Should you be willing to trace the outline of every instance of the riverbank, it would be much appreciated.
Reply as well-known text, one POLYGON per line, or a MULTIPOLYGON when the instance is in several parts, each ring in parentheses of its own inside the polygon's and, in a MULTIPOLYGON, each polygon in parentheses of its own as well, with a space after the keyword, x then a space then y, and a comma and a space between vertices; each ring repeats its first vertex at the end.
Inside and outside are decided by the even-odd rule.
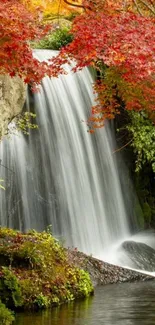
POLYGON ((4 310, 5 306, 12 310, 35 310, 48 308, 86 297, 93 294, 94 289, 88 273, 74 265, 69 260, 65 250, 55 238, 50 234, 50 229, 46 232, 39 233, 35 231, 31 231, 25 234, 11 229, 4 228, 0 228, 0 297, 2 305, 0 303, 0 315, 3 311, 4 316, 1 320, 1 324, 8 325, 12 323, 12 315, 9 315, 6 309, 4 310))
POLYGON ((54 308, 50 310, 43 311, 40 313, 32 313, 26 312, 17 314, 15 325, 71 325, 130 325, 155 325, 155 299, 154 301, 155 293, 155 281, 136 281, 138 282, 126 283, 119 283, 111 285, 99 286, 95 287, 95 296, 80 301, 62 305, 60 308, 54 308))

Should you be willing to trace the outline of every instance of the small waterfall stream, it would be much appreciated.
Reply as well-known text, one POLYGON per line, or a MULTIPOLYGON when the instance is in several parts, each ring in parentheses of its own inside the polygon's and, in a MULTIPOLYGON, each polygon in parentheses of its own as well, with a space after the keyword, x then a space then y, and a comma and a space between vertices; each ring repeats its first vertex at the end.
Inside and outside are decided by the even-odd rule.
MULTIPOLYGON (((129 198, 130 205, 125 206, 124 195, 121 180, 122 168, 117 167, 116 155, 112 154, 116 145, 109 125, 92 135, 87 132, 86 124, 82 122, 87 120, 91 107, 94 103, 94 97, 92 88, 93 78, 87 68, 75 74, 71 72, 67 75, 52 79, 44 78, 39 93, 33 94, 33 105, 37 116, 35 123, 39 125, 39 130, 30 130, 30 135, 26 136, 16 132, 3 140, 0 145, 0 178, 4 179, 6 190, 1 192, 0 201, 0 224, 18 228, 23 230, 33 228, 40 230, 46 229, 47 225, 52 225, 53 233, 59 238, 64 239, 65 245, 76 247, 84 252, 98 256, 102 256, 104 251, 130 235, 129 224, 130 210, 132 210, 132 203, 129 198)), ((37 50, 34 55, 40 60, 51 58, 51 51, 37 50)), ((28 100, 31 111, 32 97, 28 100)), ((130 199, 129 189, 125 188, 127 193, 130 199)))

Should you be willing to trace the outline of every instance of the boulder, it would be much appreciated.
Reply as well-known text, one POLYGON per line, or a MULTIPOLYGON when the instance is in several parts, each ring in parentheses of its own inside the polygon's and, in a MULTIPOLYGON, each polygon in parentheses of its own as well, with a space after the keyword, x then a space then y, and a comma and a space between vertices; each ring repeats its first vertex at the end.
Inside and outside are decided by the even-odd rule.
POLYGON ((12 78, 8 75, 0 75, 0 140, 7 132, 8 125, 11 120, 20 113, 21 113, 26 97, 26 86, 22 79, 18 77, 14 77, 12 78))
POLYGON ((136 269, 145 270, 145 271, 154 272, 155 270, 155 250, 149 246, 145 244, 140 242, 130 241, 125 241, 124 243, 123 241, 122 247, 127 255, 129 257, 136 269))

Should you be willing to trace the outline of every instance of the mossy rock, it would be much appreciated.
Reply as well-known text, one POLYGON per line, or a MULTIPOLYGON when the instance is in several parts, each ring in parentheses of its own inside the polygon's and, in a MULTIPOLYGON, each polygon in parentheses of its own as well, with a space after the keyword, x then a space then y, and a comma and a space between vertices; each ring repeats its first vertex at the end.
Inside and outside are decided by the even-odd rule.
POLYGON ((39 309, 43 308, 47 308, 53 305, 57 305, 77 299, 86 297, 93 293, 93 287, 88 273, 72 265, 68 259, 66 251, 54 237, 48 232, 39 233, 35 231, 28 232, 26 235, 19 232, 5 228, 0 228, 0 239, 1 243, 0 248, 1 263, 0 270, 0 293, 2 301, 9 307, 13 309, 20 308, 28 309, 31 308, 39 309), (1 264, 5 261, 3 265, 1 264))

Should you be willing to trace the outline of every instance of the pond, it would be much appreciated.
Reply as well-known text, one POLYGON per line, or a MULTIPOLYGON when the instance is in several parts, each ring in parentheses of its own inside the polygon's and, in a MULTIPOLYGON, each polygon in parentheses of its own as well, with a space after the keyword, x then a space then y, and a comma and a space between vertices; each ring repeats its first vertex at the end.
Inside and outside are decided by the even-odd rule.
POLYGON ((155 281, 149 281, 145 282, 117 284, 97 287, 95 291, 95 296, 85 300, 55 308, 49 311, 45 311, 37 313, 21 313, 17 315, 15 325, 26 325, 30 324, 37 325, 98 325, 102 324, 105 325, 142 325, 146 324, 148 325, 155 324, 155 281))

